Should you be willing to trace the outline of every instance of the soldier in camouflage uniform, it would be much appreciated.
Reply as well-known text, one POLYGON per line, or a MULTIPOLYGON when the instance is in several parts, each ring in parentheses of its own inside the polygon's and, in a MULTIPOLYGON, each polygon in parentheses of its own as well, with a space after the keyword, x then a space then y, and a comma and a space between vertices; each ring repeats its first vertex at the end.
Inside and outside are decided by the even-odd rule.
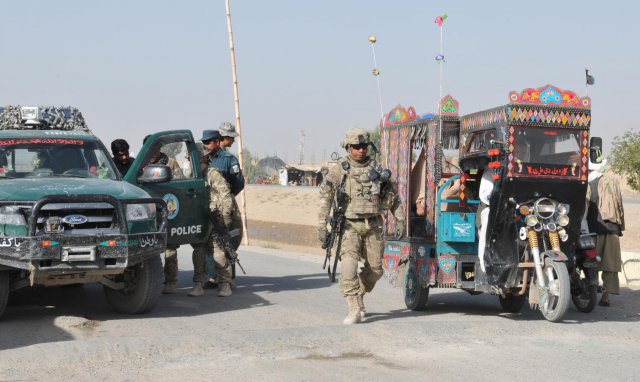
POLYGON ((385 182, 380 175, 384 171, 378 163, 366 154, 370 144, 368 132, 360 128, 353 128, 348 130, 341 145, 348 151, 348 156, 339 159, 336 165, 329 169, 320 190, 321 203, 319 217, 318 238, 323 243, 327 232, 327 219, 338 188, 344 187, 347 197, 345 213, 345 226, 341 254, 340 289, 347 302, 349 313, 343 321, 344 324, 360 323, 364 318, 366 313, 363 300, 364 294, 370 292, 382 275, 383 239, 383 228, 382 213, 386 210, 391 211, 396 218, 399 238, 404 235, 404 212, 398 196, 396 183, 390 179, 385 182), (359 275, 357 271, 359 259, 364 262, 359 275))
POLYGON ((223 297, 231 296, 232 293, 230 284, 232 276, 231 265, 227 258, 224 250, 214 238, 218 235, 223 235, 228 233, 232 226, 234 213, 234 205, 229 185, 219 170, 215 168, 211 167, 206 171, 205 183, 209 191, 210 200, 209 207, 212 217, 211 221, 208 228, 208 236, 210 239, 207 246, 199 245, 193 245, 194 281, 194 289, 188 294, 191 296, 200 296, 204 294, 203 287, 208 278, 207 271, 206 258, 210 250, 213 255, 216 271, 219 282, 219 287, 218 296, 223 297))

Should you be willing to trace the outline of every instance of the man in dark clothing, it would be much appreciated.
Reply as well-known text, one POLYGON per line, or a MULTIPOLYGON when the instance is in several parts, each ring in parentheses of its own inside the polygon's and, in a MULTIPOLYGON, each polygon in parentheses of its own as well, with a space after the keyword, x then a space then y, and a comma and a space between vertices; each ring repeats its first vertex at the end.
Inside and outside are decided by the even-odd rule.
POLYGON ((135 158, 130 156, 129 151, 129 145, 126 140, 122 139, 115 139, 111 144, 111 150, 113 155, 113 159, 115 163, 117 168, 120 172, 122 176, 125 176, 131 165, 134 162, 135 158))

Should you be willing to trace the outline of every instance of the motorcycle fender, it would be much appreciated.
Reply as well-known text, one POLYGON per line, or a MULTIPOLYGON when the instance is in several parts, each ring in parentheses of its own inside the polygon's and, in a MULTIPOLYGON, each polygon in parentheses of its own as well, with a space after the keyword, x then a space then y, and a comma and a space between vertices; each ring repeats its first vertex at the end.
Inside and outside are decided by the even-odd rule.
POLYGON ((541 259, 544 261, 547 257, 552 259, 553 261, 560 262, 564 262, 568 261, 568 257, 561 251, 555 250, 549 250, 542 253, 541 254, 541 259))
POLYGON ((597 269, 593 268, 584 268, 585 275, 589 281, 589 285, 592 286, 597 286, 599 282, 598 277, 597 269))

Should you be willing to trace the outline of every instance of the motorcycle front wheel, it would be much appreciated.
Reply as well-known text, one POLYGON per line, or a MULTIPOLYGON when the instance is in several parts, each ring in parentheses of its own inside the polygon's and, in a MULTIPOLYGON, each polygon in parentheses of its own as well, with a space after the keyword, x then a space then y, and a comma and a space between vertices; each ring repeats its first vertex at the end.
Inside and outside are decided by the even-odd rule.
POLYGON ((578 293, 572 295, 572 300, 578 311, 582 312, 587 313, 591 312, 594 308, 597 302, 597 285, 590 285, 589 279, 581 272, 575 279, 579 284, 575 289, 578 293))
POLYGON ((541 312, 548 321, 555 322, 562 320, 568 308, 571 295, 569 275, 567 269, 566 264, 562 262, 557 262, 547 257, 544 263, 543 276, 548 287, 548 295, 545 302, 540 307, 541 312))

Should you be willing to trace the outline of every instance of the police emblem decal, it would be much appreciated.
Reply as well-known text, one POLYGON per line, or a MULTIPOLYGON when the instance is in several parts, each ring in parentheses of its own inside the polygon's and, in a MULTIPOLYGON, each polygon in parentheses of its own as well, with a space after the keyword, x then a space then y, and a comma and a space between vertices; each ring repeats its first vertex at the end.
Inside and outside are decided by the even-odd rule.
POLYGON ((166 202, 168 214, 168 219, 171 219, 170 220, 174 218, 178 215, 180 207, 179 203, 179 199, 173 194, 169 193, 163 196, 163 200, 166 202))

